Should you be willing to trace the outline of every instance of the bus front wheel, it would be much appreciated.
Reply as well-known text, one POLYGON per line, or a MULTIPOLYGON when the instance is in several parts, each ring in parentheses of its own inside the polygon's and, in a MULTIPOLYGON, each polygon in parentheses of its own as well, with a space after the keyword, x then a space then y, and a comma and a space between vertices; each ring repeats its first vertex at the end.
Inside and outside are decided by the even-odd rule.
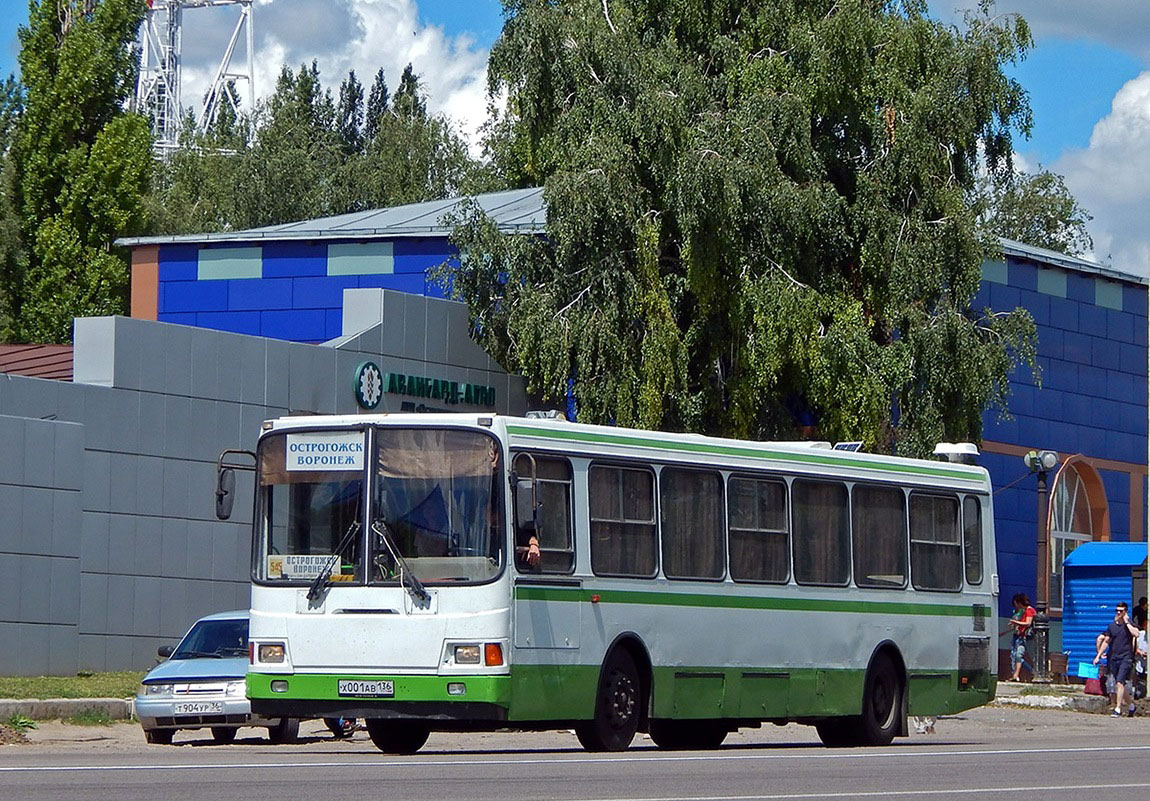
POLYGON ((427 726, 417 722, 403 720, 367 719, 366 726, 373 744, 381 751, 388 754, 407 755, 416 753, 429 739, 430 730, 427 726))
POLYGON ((629 747, 637 731, 642 705, 641 683, 634 660, 626 650, 620 648, 612 652, 603 667, 596 696, 594 719, 577 723, 575 730, 578 740, 585 750, 595 752, 624 750, 629 747))

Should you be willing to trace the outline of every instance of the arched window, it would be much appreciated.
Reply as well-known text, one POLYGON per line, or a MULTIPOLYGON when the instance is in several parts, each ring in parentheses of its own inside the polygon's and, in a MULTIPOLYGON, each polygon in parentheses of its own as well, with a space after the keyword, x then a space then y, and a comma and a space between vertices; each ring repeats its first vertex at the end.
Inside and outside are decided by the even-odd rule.
POLYGON ((1097 473, 1090 465, 1079 459, 1072 458, 1066 462, 1055 478, 1050 500, 1050 554, 1051 558, 1050 605, 1052 609, 1061 609, 1063 598, 1062 580, 1063 561, 1080 543, 1109 538, 1107 503, 1103 486, 1097 473))

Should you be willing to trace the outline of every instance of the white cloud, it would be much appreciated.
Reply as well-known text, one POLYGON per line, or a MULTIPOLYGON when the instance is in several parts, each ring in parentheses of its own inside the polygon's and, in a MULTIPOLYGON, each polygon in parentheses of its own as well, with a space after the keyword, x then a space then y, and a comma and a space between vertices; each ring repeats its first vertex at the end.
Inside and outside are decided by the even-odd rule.
MULTIPOLYGON (((468 36, 447 36, 442 28, 421 23, 416 0, 257 0, 254 11, 256 97, 266 97, 274 91, 276 79, 285 64, 293 69, 316 60, 324 84, 334 95, 351 68, 368 91, 378 68, 383 67, 389 89, 394 93, 406 64, 411 63, 426 94, 430 112, 447 116, 478 153, 478 129, 487 119, 486 70, 488 51, 468 36)), ((188 103, 202 96, 214 74, 239 13, 236 7, 192 9, 184 13, 183 42, 183 96, 188 103)), ((233 70, 245 66, 246 54, 242 38, 233 59, 233 70)))
POLYGON ((1066 151, 1051 167, 1065 176, 1067 185, 1082 205, 1094 215, 1090 228, 1098 258, 1120 269, 1142 275, 1150 274, 1150 188, 1150 150, 1145 146, 1150 137, 1150 71, 1146 71, 1125 84, 1114 97, 1110 113, 1096 124, 1087 149, 1066 151))

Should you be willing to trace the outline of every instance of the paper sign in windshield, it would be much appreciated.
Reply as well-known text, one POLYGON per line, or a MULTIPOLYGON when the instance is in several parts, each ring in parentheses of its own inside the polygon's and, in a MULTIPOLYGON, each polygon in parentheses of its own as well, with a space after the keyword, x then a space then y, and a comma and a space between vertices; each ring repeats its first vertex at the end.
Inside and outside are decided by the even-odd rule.
POLYGON ((288 434, 287 439, 286 471, 362 471, 364 464, 364 432, 340 432, 318 433, 288 434))
MULTIPOLYGON (((295 579, 302 580, 315 578, 331 560, 331 555, 268 555, 268 579, 295 579)), ((332 566, 332 570, 338 569, 338 564, 332 566)))

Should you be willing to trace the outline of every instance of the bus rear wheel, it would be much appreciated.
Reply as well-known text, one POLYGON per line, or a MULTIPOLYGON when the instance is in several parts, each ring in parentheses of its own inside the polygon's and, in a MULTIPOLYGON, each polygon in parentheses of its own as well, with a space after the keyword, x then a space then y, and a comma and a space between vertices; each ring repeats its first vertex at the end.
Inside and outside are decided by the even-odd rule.
POLYGON ((889 744, 901 729, 903 710, 903 681, 893 660, 886 652, 880 652, 874 659, 868 671, 864 688, 862 713, 857 726, 859 745, 884 746, 889 744))
POLYGON ((667 750, 712 750, 720 747, 728 732, 726 727, 717 721, 709 720, 651 720, 649 734, 652 740, 659 748, 667 750))
POLYGON ((407 755, 416 753, 429 739, 430 729, 425 725, 417 722, 405 720, 366 719, 366 727, 373 744, 381 751, 388 754, 407 755))
POLYGON ((577 723, 575 730, 578 740, 585 750, 595 752, 624 750, 629 747, 637 731, 642 705, 642 691, 637 669, 634 661, 628 652, 618 648, 608 658, 603 667, 596 697, 594 719, 577 723))

